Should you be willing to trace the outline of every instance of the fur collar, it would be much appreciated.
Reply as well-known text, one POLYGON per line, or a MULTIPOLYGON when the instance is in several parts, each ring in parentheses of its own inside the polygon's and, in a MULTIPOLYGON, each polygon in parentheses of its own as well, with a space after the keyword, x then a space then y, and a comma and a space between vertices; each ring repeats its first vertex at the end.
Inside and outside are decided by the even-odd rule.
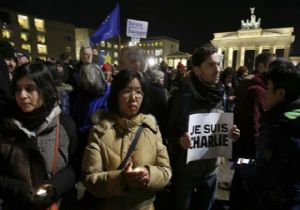
POLYGON ((99 133, 105 133, 108 129, 115 128, 124 132, 129 131, 142 124, 146 125, 146 127, 150 128, 154 133, 158 132, 158 128, 156 120, 154 116, 150 114, 147 115, 141 114, 136 115, 133 119, 129 120, 110 113, 104 110, 99 110, 93 114, 92 117, 92 121, 99 133))

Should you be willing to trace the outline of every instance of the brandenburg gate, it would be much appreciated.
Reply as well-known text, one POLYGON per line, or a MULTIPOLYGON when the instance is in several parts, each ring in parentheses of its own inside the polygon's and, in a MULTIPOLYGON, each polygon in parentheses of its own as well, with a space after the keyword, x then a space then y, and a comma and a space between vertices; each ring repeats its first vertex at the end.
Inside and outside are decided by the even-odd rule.
POLYGON ((240 66, 244 65, 248 66, 249 69, 253 69, 254 62, 255 56, 263 52, 270 52, 274 53, 278 56, 287 58, 288 60, 291 45, 294 41, 295 37, 292 34, 295 28, 291 27, 279 28, 263 29, 260 27, 261 21, 260 17, 257 21, 254 12, 255 8, 250 8, 251 14, 250 20, 248 19, 245 21, 241 19, 241 29, 235 32, 230 32, 214 33, 214 39, 211 41, 213 45, 217 47, 219 53, 223 54, 224 58, 223 62, 224 68, 229 67, 236 69, 240 66))

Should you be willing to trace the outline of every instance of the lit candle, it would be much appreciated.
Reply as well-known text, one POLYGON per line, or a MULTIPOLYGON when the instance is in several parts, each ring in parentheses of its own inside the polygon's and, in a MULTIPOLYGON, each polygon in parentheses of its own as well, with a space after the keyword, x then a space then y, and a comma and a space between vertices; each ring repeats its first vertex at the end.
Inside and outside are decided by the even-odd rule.
POLYGON ((47 194, 47 190, 42 188, 40 189, 36 192, 37 195, 41 197, 45 197, 47 194))
POLYGON ((143 170, 142 169, 141 167, 137 167, 133 169, 134 172, 138 172, 143 170))

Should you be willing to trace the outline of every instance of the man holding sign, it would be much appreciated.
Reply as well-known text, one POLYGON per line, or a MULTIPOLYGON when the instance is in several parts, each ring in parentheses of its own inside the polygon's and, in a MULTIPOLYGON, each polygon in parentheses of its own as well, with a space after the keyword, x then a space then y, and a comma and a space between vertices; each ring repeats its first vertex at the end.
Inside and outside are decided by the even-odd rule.
POLYGON ((182 210, 188 210, 192 205, 202 210, 207 210, 211 209, 213 203, 217 180, 217 169, 220 162, 218 156, 223 156, 222 151, 226 148, 231 145, 230 138, 237 139, 239 136, 239 130, 234 126, 232 126, 232 116, 228 116, 221 114, 223 111, 222 100, 224 92, 219 82, 219 77, 221 69, 221 55, 218 54, 216 48, 210 44, 206 44, 197 49, 192 57, 192 61, 193 69, 190 73, 185 85, 174 93, 170 101, 169 140, 179 149, 174 168, 174 181, 175 209, 182 210), (193 192, 196 192, 195 204, 191 203, 193 192), (220 148, 219 153, 217 151, 207 152, 209 150, 215 150, 220 148), (214 155, 209 154, 214 152, 214 155))

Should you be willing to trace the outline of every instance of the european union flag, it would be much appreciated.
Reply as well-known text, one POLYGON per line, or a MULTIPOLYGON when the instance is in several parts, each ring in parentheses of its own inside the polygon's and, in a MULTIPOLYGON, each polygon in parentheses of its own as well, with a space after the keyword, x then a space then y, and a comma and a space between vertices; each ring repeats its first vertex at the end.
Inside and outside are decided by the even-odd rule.
POLYGON ((96 44, 100 42, 119 35, 120 33, 120 8, 118 3, 116 6, 108 16, 107 16, 105 20, 96 31, 92 36, 90 39, 91 44, 96 44))

